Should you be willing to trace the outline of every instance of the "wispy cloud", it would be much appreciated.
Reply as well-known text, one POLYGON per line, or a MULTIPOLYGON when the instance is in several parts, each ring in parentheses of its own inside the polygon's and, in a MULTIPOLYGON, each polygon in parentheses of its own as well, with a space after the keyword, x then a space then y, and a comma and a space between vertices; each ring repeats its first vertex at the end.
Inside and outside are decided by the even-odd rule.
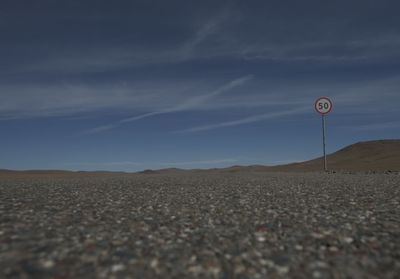
POLYGON ((223 98, 216 98, 221 94, 250 81, 252 76, 245 76, 232 81, 216 89, 216 82, 221 78, 201 80, 194 79, 184 80, 166 80, 159 78, 152 80, 132 81, 131 83, 117 82, 89 84, 85 83, 61 84, 32 83, 8 84, 3 82, 0 86, 0 120, 46 117, 84 116, 91 115, 96 118, 100 113, 104 116, 111 113, 115 116, 121 113, 122 120, 105 124, 104 127, 97 127, 93 128, 94 133, 108 130, 127 122, 135 121, 160 114, 184 110, 215 110, 236 109, 245 110, 256 107, 270 108, 303 106, 312 103, 315 98, 320 95, 326 95, 332 97, 334 104, 334 111, 349 113, 354 113, 398 111, 397 104, 400 100, 398 89, 400 85, 400 76, 378 77, 374 79, 358 78, 344 81, 342 77, 335 80, 321 80, 312 78, 300 80, 288 79, 284 81, 271 79, 253 79, 250 86, 246 86, 246 94, 225 94, 223 98), (129 112, 148 112, 128 118, 123 118, 129 112), (205 95, 201 92, 212 92, 205 95))
MULTIPOLYGON (((44 30, 44 37, 17 44, 7 39, 2 45, 5 49, 13 50, 11 54, 22 53, 27 44, 35 55, 15 55, 0 71, 4 73, 21 72, 68 73, 107 72, 152 64, 177 63, 205 58, 226 57, 237 59, 313 61, 331 62, 386 57, 396 58, 399 54, 400 36, 397 28, 386 28, 398 22, 398 18, 390 14, 397 9, 387 4, 377 5, 378 9, 389 15, 378 22, 371 22, 364 17, 369 13, 345 14, 339 18, 328 18, 318 11, 324 8, 313 4, 315 11, 312 16, 300 21, 295 17, 287 17, 287 9, 276 9, 275 4, 267 8, 261 4, 249 3, 240 8, 236 5, 199 1, 201 9, 192 8, 187 10, 181 5, 170 3, 164 7, 170 11, 163 14, 154 14, 151 8, 147 14, 141 9, 134 9, 128 13, 124 11, 116 16, 110 16, 108 11, 97 11, 104 14, 93 17, 89 11, 80 11, 86 16, 76 17, 66 10, 60 13, 61 17, 51 22, 55 24, 66 23, 62 20, 63 16, 75 23, 63 27, 64 32, 58 35, 69 41, 69 45, 53 44, 52 29, 44 30), (89 22, 104 32, 85 33, 90 29, 73 30, 76 23, 86 24, 89 22), (123 44, 118 38, 128 28, 134 36, 124 36, 123 44), (167 21, 170 23, 154 28, 153 23, 167 21), (202 12, 207 5, 212 14, 202 12), (260 18, 259 10, 264 12, 260 18)), ((18 17, 12 12, 1 16, 13 26, 18 17)), ((28 33, 40 27, 41 22, 32 21, 31 26, 19 31, 28 33)), ((332 7, 343 11, 344 5, 339 3, 332 7)), ((53 17, 52 13, 44 14, 43 21, 53 17)), ((305 7, 298 8, 303 12, 309 13, 309 8, 305 7)), ((16 32, 11 28, 4 35, 12 34, 16 32)))
POLYGON ((120 123, 133 122, 145 118, 157 115, 175 112, 188 110, 199 106, 205 103, 213 98, 226 92, 247 82, 254 77, 250 75, 249 75, 236 79, 226 84, 212 92, 211 93, 200 96, 193 97, 178 105, 168 109, 148 113, 133 117, 124 119, 120 121, 120 123))
POLYGON ((223 122, 214 124, 194 127, 176 132, 180 133, 193 132, 198 132, 216 129, 234 126, 240 125, 257 122, 269 119, 275 119, 281 117, 302 113, 310 109, 309 107, 304 107, 295 109, 276 112, 272 112, 264 114, 259 114, 232 121, 223 122))
POLYGON ((189 110, 198 107, 203 104, 215 97, 231 90, 253 79, 253 75, 247 75, 229 82, 221 87, 208 94, 191 98, 182 103, 170 108, 165 109, 153 112, 151 112, 128 118, 126 118, 112 124, 96 127, 85 132, 91 134, 101 132, 115 128, 125 123, 137 121, 146 118, 158 115, 172 113, 176 112, 189 110))
POLYGON ((191 34, 188 36, 181 35, 180 40, 172 44, 162 44, 154 45, 150 42, 143 47, 134 41, 123 45, 109 45, 99 44, 95 49, 86 45, 68 46, 68 48, 60 47, 48 51, 44 57, 31 57, 32 61, 21 61, 17 65, 11 64, 9 69, 0 69, 0 73, 10 73, 14 74, 23 73, 59 73, 64 74, 81 72, 84 73, 100 73, 152 65, 163 64, 174 64, 209 57, 215 57, 216 53, 212 52, 205 56, 202 51, 202 44, 207 45, 209 38, 213 35, 219 35, 223 32, 222 24, 229 19, 228 11, 225 11, 215 16, 202 19, 202 24, 194 24, 194 22, 188 22, 188 26, 192 26, 191 34))
POLYGON ((400 45, 400 38, 398 35, 388 38, 387 36, 370 38, 366 38, 355 40, 334 40, 328 41, 322 40, 317 42, 301 41, 289 44, 282 44, 277 42, 257 44, 243 43, 234 51, 235 46, 231 47, 232 52, 235 56, 240 57, 246 60, 261 60, 305 62, 311 61, 331 63, 329 62, 354 62, 375 59, 382 57, 389 54, 400 45), (389 53, 379 52, 375 51, 378 49, 387 49, 389 53), (354 53, 354 49, 358 49, 357 54, 354 53), (333 48, 336 52, 331 52, 333 48))
POLYGON ((352 130, 363 131, 376 130, 380 130, 395 129, 400 128, 400 122, 398 121, 394 121, 392 122, 373 123, 370 124, 353 126, 349 127, 350 126, 343 126, 346 128, 351 128, 352 130))
POLYGON ((138 82, 127 84, 115 82, 104 84, 88 84, 80 83, 74 84, 53 82, 49 84, 43 83, 9 84, 2 84, 0 87, 0 117, 5 118, 26 118, 46 116, 50 116, 75 115, 81 113, 104 110, 116 109, 121 110, 135 109, 139 111, 161 109, 167 106, 171 106, 179 100, 182 88, 190 88, 194 85, 192 81, 182 82, 177 81, 165 82, 138 82), (167 94, 170 98, 161 98, 167 94))
POLYGON ((228 13, 225 12, 214 18, 212 18, 207 21, 198 29, 196 31, 192 37, 187 41, 183 45, 178 52, 180 57, 184 60, 188 59, 193 58, 193 56, 197 46, 201 45, 201 43, 205 42, 210 36, 219 32, 222 28, 221 26, 224 21, 228 19, 228 13))

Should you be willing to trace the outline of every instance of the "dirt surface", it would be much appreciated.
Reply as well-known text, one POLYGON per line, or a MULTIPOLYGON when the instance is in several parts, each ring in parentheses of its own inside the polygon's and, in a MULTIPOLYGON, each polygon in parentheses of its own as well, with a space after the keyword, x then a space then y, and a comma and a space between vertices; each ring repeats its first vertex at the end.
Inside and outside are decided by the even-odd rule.
POLYGON ((400 273, 400 175, 368 174, 278 173, 203 174, 139 175, 107 177, 5 178, 0 179, 0 278, 397 278, 400 273))

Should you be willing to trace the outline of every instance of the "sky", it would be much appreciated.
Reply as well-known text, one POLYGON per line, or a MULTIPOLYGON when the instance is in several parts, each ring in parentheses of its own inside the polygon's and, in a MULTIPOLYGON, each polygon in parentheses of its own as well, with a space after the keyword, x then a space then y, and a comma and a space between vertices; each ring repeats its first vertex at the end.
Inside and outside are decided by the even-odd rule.
POLYGON ((328 154, 357 141, 400 138, 400 32, 399 1, 380 0, 324 1, 275 1, 155 0, 105 1, 1 0, 0 8, 0 169, 40 169, 136 171, 147 169, 175 168, 208 168, 255 164, 274 165, 315 158, 322 154, 321 117, 314 111, 314 101, 321 96, 330 96, 334 108, 326 117, 328 154))

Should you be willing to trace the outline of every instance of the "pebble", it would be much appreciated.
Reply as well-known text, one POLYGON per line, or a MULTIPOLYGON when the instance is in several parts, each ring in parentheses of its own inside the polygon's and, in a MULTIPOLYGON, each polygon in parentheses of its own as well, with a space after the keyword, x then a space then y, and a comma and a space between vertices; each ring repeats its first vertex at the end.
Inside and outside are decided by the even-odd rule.
POLYGON ((41 262, 41 266, 46 269, 50 269, 54 267, 55 266, 55 262, 52 260, 45 260, 41 262))
POLYGON ((150 267, 154 269, 156 269, 158 267, 159 263, 158 259, 153 259, 150 264, 150 267))
POLYGON ((112 266, 111 271, 115 273, 118 272, 122 271, 126 269, 125 265, 121 264, 116 264, 112 266))
POLYGON ((241 274, 245 272, 246 271, 246 267, 244 265, 240 264, 239 264, 235 266, 234 269, 234 273, 237 274, 241 274))
POLYGON ((296 246, 295 244, 295 249, 298 251, 302 251, 303 250, 303 246, 298 244, 296 246))
POLYGON ((195 275, 200 274, 203 270, 203 268, 199 265, 193 265, 195 266, 190 266, 188 269, 188 270, 190 273, 194 273, 195 275))
POLYGON ((313 271, 312 276, 317 279, 322 278, 322 273, 318 271, 313 271))
POLYGON ((316 262, 312 262, 310 265, 311 270, 312 269, 321 268, 328 268, 329 266, 326 262, 320 261, 314 261, 316 262))
POLYGON ((265 242, 266 241, 266 237, 262 235, 257 235, 256 237, 257 241, 261 242, 265 242))
POLYGON ((345 243, 350 244, 355 240, 351 237, 344 237, 343 240, 345 243))
POLYGON ((286 275, 289 271, 290 270, 289 266, 275 266, 275 268, 277 271, 279 275, 286 275))
POLYGON ((334 246, 330 246, 329 249, 330 252, 338 252, 339 251, 338 247, 334 246))
POLYGON ((324 237, 324 235, 319 233, 314 232, 310 234, 312 235, 311 236, 316 239, 323 239, 324 237))

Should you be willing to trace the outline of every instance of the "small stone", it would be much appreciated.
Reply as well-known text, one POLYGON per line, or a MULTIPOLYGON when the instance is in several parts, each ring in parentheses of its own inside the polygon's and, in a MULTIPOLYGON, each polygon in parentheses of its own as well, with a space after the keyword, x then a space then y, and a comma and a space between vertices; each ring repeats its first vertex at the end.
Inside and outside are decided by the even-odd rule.
POLYGON ((314 269, 321 268, 319 269, 324 268, 328 268, 329 266, 326 262, 320 261, 314 261, 316 262, 312 262, 310 265, 310 268, 314 269))
POLYGON ((129 264, 132 265, 136 264, 138 261, 135 259, 131 259, 130 261, 129 259, 129 264))
POLYGON ((295 249, 299 251, 302 251, 303 250, 303 246, 301 245, 295 245, 295 249))
POLYGON ((345 243, 350 244, 354 241, 354 239, 350 237, 344 237, 343 240, 345 243))
POLYGON ((275 266, 274 262, 273 261, 264 259, 260 259, 260 263, 262 266, 266 266, 270 268, 275 266))
POLYGON ((190 266, 188 269, 189 272, 195 274, 200 274, 202 272, 203 268, 199 265, 194 265, 196 266, 190 266))
POLYGON ((261 242, 265 242, 266 241, 266 237, 261 235, 259 235, 255 238, 257 238, 257 241, 261 242))
POLYGON ((157 268, 159 263, 158 260, 159 259, 153 259, 150 264, 151 268, 153 268, 153 269, 157 268))
POLYGON ((50 269, 54 267, 55 264, 54 261, 50 260, 45 260, 41 262, 41 266, 46 269, 50 269))
POLYGON ((111 271, 113 272, 117 272, 125 270, 125 266, 122 264, 116 264, 112 266, 111 271))
POLYGON ((317 271, 314 271, 312 274, 313 278, 317 278, 317 279, 322 277, 322 276, 321 272, 317 271))
POLYGON ((212 266, 207 269, 210 274, 211 272, 211 274, 215 276, 213 277, 218 277, 219 273, 220 275, 221 269, 221 268, 217 266, 212 266))
POLYGON ((311 235, 312 237, 316 239, 320 239, 324 238, 324 235, 319 233, 313 232, 311 235))
POLYGON ((329 249, 330 252, 337 252, 340 250, 335 246, 330 246, 329 249))
POLYGON ((229 260, 232 259, 232 255, 228 254, 226 254, 224 255, 225 259, 229 260))
POLYGON ((236 265, 234 269, 234 273, 237 274, 241 274, 245 272, 246 270, 245 266, 241 264, 237 265, 236 265))
POLYGON ((279 275, 284 275, 288 273, 289 271, 289 266, 282 266, 276 265, 275 268, 279 275))

